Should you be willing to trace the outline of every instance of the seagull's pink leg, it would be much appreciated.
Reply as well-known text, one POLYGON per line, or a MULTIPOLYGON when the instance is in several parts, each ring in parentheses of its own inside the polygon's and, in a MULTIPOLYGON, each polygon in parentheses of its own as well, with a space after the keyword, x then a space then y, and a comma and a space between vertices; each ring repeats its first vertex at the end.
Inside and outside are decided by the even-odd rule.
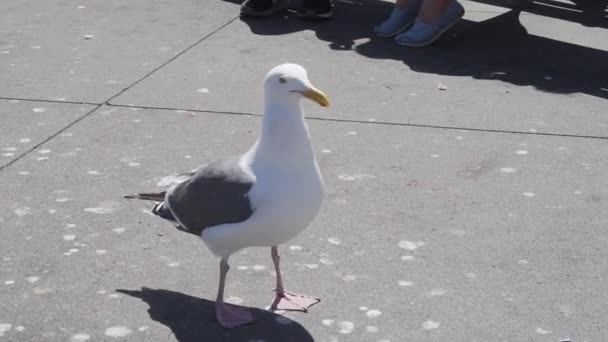
POLYGON ((298 311, 307 312, 309 307, 321 301, 320 299, 309 296, 286 291, 283 286, 282 277, 279 264, 280 258, 277 247, 273 246, 271 249, 271 254, 275 268, 277 280, 276 290, 276 296, 271 306, 271 310, 277 310, 298 311))
POLYGON ((220 264, 220 278, 218 292, 216 302, 216 317, 219 323, 225 328, 231 328, 253 322, 253 318, 250 312, 243 308, 224 303, 224 291, 226 275, 229 269, 228 258, 222 258, 220 264))

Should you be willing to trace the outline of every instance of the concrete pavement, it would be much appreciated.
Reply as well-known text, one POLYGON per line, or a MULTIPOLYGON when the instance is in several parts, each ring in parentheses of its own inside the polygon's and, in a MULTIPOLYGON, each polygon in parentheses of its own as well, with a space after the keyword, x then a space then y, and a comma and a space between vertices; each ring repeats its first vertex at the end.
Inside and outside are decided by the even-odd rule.
POLYGON ((370 27, 390 10, 388 2, 338 2, 335 21, 304 24, 292 16, 247 22, 237 18, 238 4, 221 1, 152 2, 24 0, 1 4, 0 37, 0 112, 3 122, 0 138, 0 229, 0 341, 508 341, 605 341, 608 331, 606 202, 608 177, 606 118, 608 37, 605 27, 523 12, 466 1, 466 19, 434 47, 421 50, 404 49, 370 36, 370 27), (287 288, 323 298, 308 314, 264 312, 271 300, 274 278, 268 249, 249 249, 233 256, 227 295, 231 302, 254 308, 257 324, 229 331, 218 328, 212 317, 218 270, 217 261, 199 240, 148 214, 149 204, 122 200, 122 194, 168 186, 174 175, 223 156, 240 153, 254 141, 260 126, 262 78, 270 67, 289 60, 306 66, 312 82, 329 95, 333 105, 326 110, 305 102, 319 163, 326 181, 327 195, 320 215, 302 235, 281 248, 287 288))

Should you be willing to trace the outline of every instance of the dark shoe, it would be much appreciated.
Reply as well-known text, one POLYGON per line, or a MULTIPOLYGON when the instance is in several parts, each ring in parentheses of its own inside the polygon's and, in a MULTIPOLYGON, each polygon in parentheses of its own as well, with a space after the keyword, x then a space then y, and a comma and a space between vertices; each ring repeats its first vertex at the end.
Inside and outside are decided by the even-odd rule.
POLYGON ((329 19, 333 17, 333 6, 330 0, 302 0, 302 4, 298 12, 298 17, 302 19, 308 20, 312 20, 329 19))
POLYGON ((264 17, 272 15, 281 11, 287 9, 288 4, 288 0, 246 0, 241 6, 240 16, 264 17))

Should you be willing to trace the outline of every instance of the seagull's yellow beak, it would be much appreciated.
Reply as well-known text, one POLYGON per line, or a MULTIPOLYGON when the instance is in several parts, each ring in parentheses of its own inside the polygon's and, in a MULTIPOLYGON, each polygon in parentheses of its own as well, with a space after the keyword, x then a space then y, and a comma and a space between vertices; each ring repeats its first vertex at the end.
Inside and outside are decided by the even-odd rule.
POLYGON ((304 91, 300 92, 304 97, 309 99, 317 103, 323 107, 328 107, 330 104, 329 100, 325 94, 321 91, 311 86, 310 88, 304 91))

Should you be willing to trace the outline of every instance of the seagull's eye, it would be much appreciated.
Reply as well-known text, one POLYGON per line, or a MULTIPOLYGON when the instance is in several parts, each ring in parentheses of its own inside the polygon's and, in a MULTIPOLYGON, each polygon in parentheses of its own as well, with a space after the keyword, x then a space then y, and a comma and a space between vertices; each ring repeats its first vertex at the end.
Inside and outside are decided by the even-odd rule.
POLYGON ((287 81, 286 77, 282 76, 279 77, 279 81, 282 85, 283 84, 287 83, 287 81))

